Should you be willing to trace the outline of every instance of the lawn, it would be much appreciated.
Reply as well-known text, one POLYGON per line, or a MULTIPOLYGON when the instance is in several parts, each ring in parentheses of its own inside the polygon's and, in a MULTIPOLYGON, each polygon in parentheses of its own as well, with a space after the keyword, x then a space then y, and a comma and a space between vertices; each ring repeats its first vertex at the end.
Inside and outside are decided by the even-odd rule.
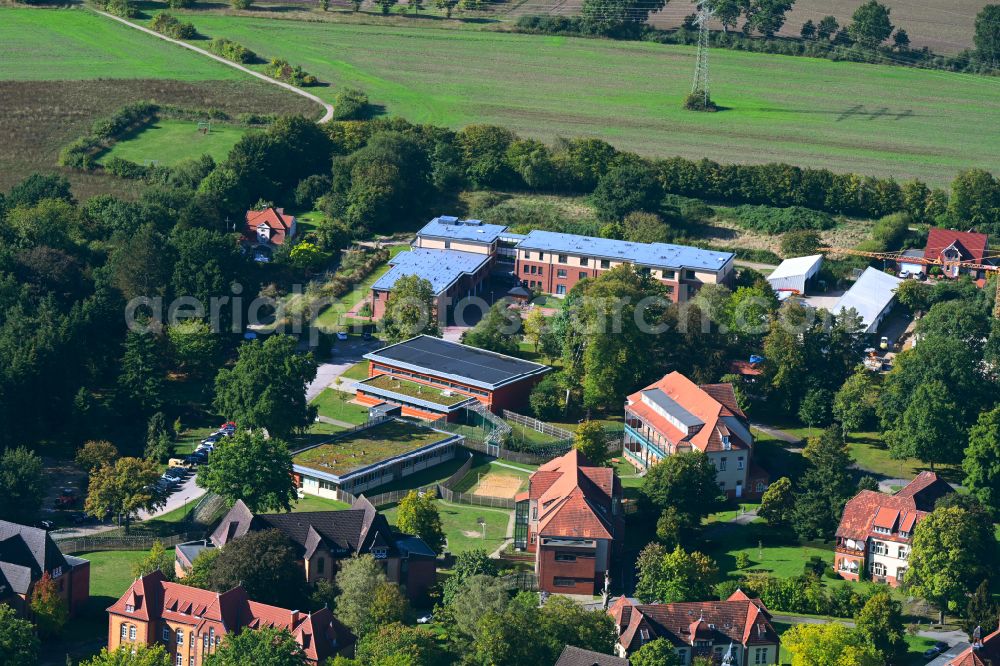
POLYGON ((341 376, 343 378, 359 381, 365 379, 369 376, 369 361, 363 360, 349 367, 341 376))
POLYGON ((205 134, 198 131, 197 121, 164 119, 153 123, 125 140, 117 143, 99 159, 102 163, 113 157, 117 157, 141 164, 154 160, 163 166, 171 166, 190 158, 208 153, 216 162, 224 161, 232 148, 247 131, 245 127, 214 123, 209 133, 205 134))
POLYGON ((443 390, 419 383, 386 375, 378 375, 365 381, 362 385, 397 393, 447 407, 469 400, 469 396, 448 391, 447 393, 443 390))
MULTIPOLYGON (((371 294, 371 288, 374 283, 391 268, 388 262, 375 270, 340 299, 341 307, 329 307, 320 314, 317 321, 320 326, 331 327, 347 323, 343 315, 371 294)), ((410 248, 406 245, 389 246, 390 259, 401 252, 410 248)), ((365 319, 363 323, 368 323, 365 319)))
POLYGON ((335 475, 341 475, 399 455, 413 451, 445 439, 449 435, 420 426, 402 421, 393 420, 340 438, 332 442, 301 451, 293 457, 293 462, 300 466, 335 475))
POLYGON ((292 512, 336 511, 350 508, 349 504, 335 500, 309 495, 307 495, 303 498, 298 500, 292 508, 292 512))
POLYGON ((341 391, 337 389, 327 388, 311 402, 317 406, 319 414, 326 417, 358 425, 365 423, 368 419, 368 407, 350 402, 353 398, 354 394, 341 391))
MULTIPOLYGON (((502 544, 506 534, 510 511, 449 503, 442 500, 437 500, 438 507, 444 531, 448 541, 447 550, 454 554, 479 548, 485 548, 490 553, 502 544), (482 529, 478 523, 480 518, 486 521, 486 538, 482 538, 482 529)), ((382 512, 389 522, 395 525, 397 508, 393 507, 382 512)))
POLYGON ((236 40, 260 53, 287 58, 331 85, 314 91, 331 101, 342 86, 360 87, 389 113, 418 122, 460 127, 474 123, 494 123, 546 140, 569 135, 599 136, 622 148, 653 156, 706 157, 723 162, 788 162, 800 165, 904 178, 919 177, 935 185, 947 184, 959 169, 978 166, 996 171, 1000 163, 1000 133, 983 133, 979 128, 1000 125, 1000 100, 996 79, 932 71, 712 49, 713 98, 727 109, 722 113, 700 114, 683 111, 682 100, 689 91, 695 49, 649 43, 529 35, 408 25, 369 25, 186 13, 202 33, 236 40))
MULTIPOLYGON (((81 553, 76 556, 90 561, 90 596, 100 596, 118 599, 134 580, 131 569, 134 564, 140 561, 148 555, 148 550, 134 551, 105 551, 81 553)), ((172 548, 167 551, 173 556, 174 551, 172 548)))

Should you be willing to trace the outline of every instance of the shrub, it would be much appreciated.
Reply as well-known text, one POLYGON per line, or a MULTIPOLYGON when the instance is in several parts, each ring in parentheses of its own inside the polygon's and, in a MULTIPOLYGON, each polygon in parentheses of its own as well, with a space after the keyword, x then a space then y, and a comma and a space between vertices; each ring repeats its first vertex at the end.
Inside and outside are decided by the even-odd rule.
POLYGON ((239 43, 223 38, 215 38, 208 44, 208 50, 220 56, 233 61, 244 64, 254 62, 257 58, 256 54, 239 43))
POLYGON ((365 92, 357 89, 343 89, 336 95, 334 106, 334 118, 338 120, 363 120, 368 118, 370 114, 369 99, 365 92))
POLYGON ((252 4, 252 0, 230 0, 232 8, 240 10, 249 10, 252 4))
POLYGON ((286 59, 272 59, 265 71, 266 74, 274 78, 285 81, 297 86, 304 87, 312 86, 317 84, 317 80, 315 76, 307 73, 299 66, 291 66, 286 59))
POLYGON ((91 133, 101 139, 107 139, 114 138, 137 125, 149 121, 158 110, 159 106, 148 102, 139 102, 126 105, 116 111, 109 117, 96 120, 92 126, 91 133))
POLYGON ((183 9, 193 7, 195 4, 195 0, 167 0, 168 6, 172 9, 183 9))
POLYGON ((198 34, 193 24, 189 22, 185 23, 165 12, 161 12, 156 15, 150 24, 150 28, 155 31, 170 37, 177 39, 192 39, 196 38, 198 34))
POLYGON ((710 112, 714 112, 719 110, 715 102, 703 94, 692 92, 686 96, 683 105, 685 109, 693 111, 710 112))
POLYGON ((779 234, 791 231, 808 229, 821 230, 830 229, 836 225, 835 220, 828 214, 797 206, 793 206, 786 208, 778 208, 767 206, 742 205, 737 207, 731 212, 737 224, 745 228, 770 234, 779 234))
POLYGON ((237 115, 237 121, 244 125, 270 125, 278 118, 277 114, 244 113, 242 113, 237 115))
POLYGON ((131 161, 118 157, 111 157, 104 162, 104 170, 111 174, 124 179, 138 180, 144 178, 148 173, 148 168, 131 161))
POLYGON ((104 6, 107 12, 125 18, 133 18, 137 16, 138 12, 129 0, 108 0, 104 6))
POLYGON ((301 208, 309 209, 313 208, 315 203, 318 198, 329 191, 331 186, 331 181, 329 177, 325 175, 315 174, 304 179, 298 183, 295 192, 295 204, 301 208))

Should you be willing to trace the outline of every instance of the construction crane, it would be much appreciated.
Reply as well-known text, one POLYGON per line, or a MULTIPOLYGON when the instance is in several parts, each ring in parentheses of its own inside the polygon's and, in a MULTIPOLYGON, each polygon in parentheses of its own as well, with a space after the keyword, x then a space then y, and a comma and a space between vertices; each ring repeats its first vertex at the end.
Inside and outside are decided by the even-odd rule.
MULTIPOLYGON (((890 252, 872 252, 853 249, 832 247, 822 247, 817 250, 822 253, 841 254, 863 257, 885 261, 892 261, 897 263, 918 264, 929 266, 940 266, 946 273, 956 268, 963 268, 980 271, 992 272, 1000 276, 1000 268, 998 264, 956 260, 928 259, 924 257, 905 256, 902 251, 890 252)), ((996 281, 996 294, 993 315, 996 319, 1000 319, 1000 277, 996 281)), ((1000 252, 984 255, 983 259, 1000 259, 1000 252)))

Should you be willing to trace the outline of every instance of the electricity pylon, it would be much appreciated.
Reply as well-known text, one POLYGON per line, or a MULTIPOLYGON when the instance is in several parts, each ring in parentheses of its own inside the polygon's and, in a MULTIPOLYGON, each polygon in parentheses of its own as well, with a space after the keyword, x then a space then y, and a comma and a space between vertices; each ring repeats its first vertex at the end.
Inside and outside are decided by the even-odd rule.
POLYGON ((709 105, 710 100, 709 89, 709 66, 708 62, 709 40, 709 31, 708 22, 713 13, 708 0, 702 0, 698 5, 698 10, 695 22, 699 27, 697 57, 691 95, 701 97, 706 109, 709 105))

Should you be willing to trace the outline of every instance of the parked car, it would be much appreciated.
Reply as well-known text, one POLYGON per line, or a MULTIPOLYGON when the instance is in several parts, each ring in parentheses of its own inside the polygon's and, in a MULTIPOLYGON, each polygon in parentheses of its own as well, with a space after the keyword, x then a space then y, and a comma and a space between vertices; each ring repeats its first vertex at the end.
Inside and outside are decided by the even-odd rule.
POLYGON ((167 465, 171 468, 190 468, 192 465, 191 461, 186 457, 184 458, 170 458, 167 465))
POLYGON ((879 345, 881 349, 886 350, 890 349, 891 345, 889 340, 887 336, 882 336, 880 340, 880 345, 879 345))
POLYGON ((365 341, 370 341, 374 339, 374 338, 373 334, 369 331, 365 330, 362 335, 362 339, 365 341))
POLYGON ((948 643, 942 641, 938 641, 931 647, 926 650, 922 655, 926 658, 932 658, 947 651, 950 647, 948 643))
POLYGON ((40 520, 34 525, 37 527, 47 531, 53 530, 55 526, 53 522, 48 520, 40 520))
POLYGON ((72 506, 77 502, 78 498, 75 490, 71 488, 62 488, 59 497, 56 499, 55 504, 56 508, 66 508, 72 506))
POLYGON ((81 512, 77 512, 71 515, 71 521, 76 525, 81 525, 92 521, 94 518, 88 514, 81 512))
POLYGON ((432 613, 428 613, 424 615, 417 618, 417 624, 427 624, 433 621, 434 617, 432 613))
POLYGON ((237 429, 236 423, 232 422, 227 422, 219 426, 218 430, 223 431, 229 431, 233 432, 237 429))
POLYGON ((342 331, 337 331, 336 336, 338 341, 347 341, 348 339, 348 335, 346 332, 342 331))
POLYGON ((196 448, 196 452, 199 451, 210 451, 208 452, 214 451, 214 443, 202 443, 196 448))

